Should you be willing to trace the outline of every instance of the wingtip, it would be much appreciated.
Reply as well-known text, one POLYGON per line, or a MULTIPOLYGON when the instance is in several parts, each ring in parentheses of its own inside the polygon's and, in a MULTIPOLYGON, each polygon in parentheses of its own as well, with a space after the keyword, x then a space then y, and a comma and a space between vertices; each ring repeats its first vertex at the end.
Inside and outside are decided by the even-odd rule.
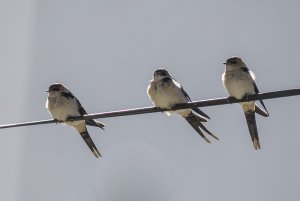
POLYGON ((104 130, 104 128, 106 125, 101 122, 94 120, 86 120, 86 124, 90 126, 98 127, 104 130))
POLYGON ((104 129, 106 126, 107 125, 103 123, 98 121, 95 121, 98 126, 99 127, 104 130, 104 129))
POLYGON ((219 140, 220 140, 218 137, 212 134, 210 134, 214 139, 219 140))
POLYGON ((197 114, 195 114, 195 117, 201 122, 208 122, 208 119, 204 117, 197 114))
POLYGON ((266 108, 263 102, 261 100, 261 103, 264 109, 260 108, 256 103, 255 106, 255 111, 256 113, 262 115, 260 116, 269 117, 269 113, 266 108))

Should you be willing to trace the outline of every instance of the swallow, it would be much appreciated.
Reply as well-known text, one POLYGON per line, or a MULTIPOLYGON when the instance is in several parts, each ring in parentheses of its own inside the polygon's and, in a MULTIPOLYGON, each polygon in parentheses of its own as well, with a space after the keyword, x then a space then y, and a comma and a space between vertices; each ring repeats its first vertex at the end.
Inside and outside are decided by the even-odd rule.
POLYGON ((78 99, 62 84, 58 83, 53 83, 47 91, 48 95, 46 103, 46 107, 48 111, 54 119, 58 122, 63 123, 70 126, 75 128, 79 133, 90 149, 97 158, 102 156, 101 155, 96 146, 92 140, 88 132, 86 125, 98 127, 104 130, 105 125, 103 123, 96 121, 92 119, 89 120, 67 121, 74 117, 79 117, 87 114, 86 110, 82 106, 78 99))
MULTIPOLYGON (((190 102, 192 100, 189 96, 180 84, 180 83, 175 80, 169 73, 166 69, 159 69, 154 72, 153 77, 148 86, 147 91, 148 96, 155 106, 161 109, 170 109, 177 104, 190 102)), ((217 140, 220 140, 216 136, 207 129, 202 123, 207 121, 210 117, 198 108, 191 109, 184 109, 176 110, 175 112, 183 117, 197 132, 206 142, 210 143, 209 139, 204 135, 204 131, 211 136, 217 140)), ((168 111, 166 113, 169 117, 172 112, 168 111)))
MULTIPOLYGON (((229 95, 237 99, 241 99, 250 95, 259 93, 258 87, 255 82, 255 76, 253 72, 251 72, 241 58, 237 57, 233 57, 226 60, 225 65, 225 70, 222 76, 222 80, 223 84, 229 95)), ((265 117, 269 117, 269 114, 264 103, 261 99, 260 102, 264 109, 260 108, 255 102, 256 101, 244 102, 240 103, 244 112, 250 134, 253 144, 255 150, 261 149, 256 122, 255 116, 255 112, 265 117)))

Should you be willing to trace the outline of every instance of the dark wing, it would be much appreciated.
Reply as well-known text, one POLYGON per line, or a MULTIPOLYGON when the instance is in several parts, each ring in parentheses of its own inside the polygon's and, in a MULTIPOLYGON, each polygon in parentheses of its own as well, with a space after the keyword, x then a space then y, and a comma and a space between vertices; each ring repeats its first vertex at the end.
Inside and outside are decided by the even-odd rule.
MULTIPOLYGON (((79 110, 80 115, 82 116, 88 114, 84 108, 82 106, 80 102, 71 92, 67 93, 66 92, 62 92, 62 95, 65 97, 69 99, 73 99, 77 102, 79 110)), ((90 126, 93 126, 98 127, 104 130, 105 125, 103 123, 96 121, 92 119, 87 119, 89 120, 85 120, 86 124, 90 126)))
POLYGON ((73 99, 76 100, 77 103, 79 108, 79 112, 82 116, 86 114, 87 114, 87 113, 83 107, 82 106, 80 102, 71 92, 67 93, 68 92, 62 92, 62 96, 63 96, 69 99, 73 99))
POLYGON ((266 111, 262 109, 255 103, 255 112, 259 114, 260 115, 265 116, 263 117, 268 117, 269 115, 266 111))
MULTIPOLYGON (((256 112, 261 115, 267 117, 269 116, 269 114, 262 100, 259 100, 264 109, 263 111, 256 103, 255 106, 255 112, 256 112)), ((258 87, 257 86, 254 80, 253 79, 253 83, 254 89, 256 94, 259 93, 258 87)), ((241 70, 246 73, 248 73, 251 77, 251 75, 248 68, 246 67, 241 67, 241 70)))
MULTIPOLYGON (((269 116, 269 114, 265 106, 263 101, 261 100, 259 100, 261 104, 266 112, 266 114, 263 114, 265 113, 259 110, 261 110, 257 105, 255 109, 257 112, 257 113, 263 116, 267 116, 265 117, 269 116)), ((253 79, 253 83, 254 89, 256 94, 259 93, 259 90, 254 80, 253 79)))
MULTIPOLYGON (((192 110, 199 114, 200 115, 208 119, 210 119, 210 117, 198 108, 193 108, 192 110)), ((182 91, 182 92, 186 98, 187 98, 189 102, 191 102, 191 98, 189 96, 183 88, 184 87, 180 86, 182 91)))
POLYGON ((189 96, 183 88, 181 85, 181 90, 184 95, 188 100, 190 102, 191 102, 191 98, 189 96))

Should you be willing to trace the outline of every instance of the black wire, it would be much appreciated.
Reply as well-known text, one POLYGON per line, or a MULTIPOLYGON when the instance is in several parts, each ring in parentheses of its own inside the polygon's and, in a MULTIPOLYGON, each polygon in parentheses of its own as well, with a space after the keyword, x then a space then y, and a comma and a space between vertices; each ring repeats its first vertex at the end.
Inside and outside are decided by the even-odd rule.
MULTIPOLYGON (((171 110, 202 107, 222 105, 235 103, 242 102, 247 102, 251 101, 269 99, 286 97, 300 95, 300 89, 289 89, 287 90, 275 91, 250 95, 242 99, 238 100, 232 97, 227 97, 212 99, 197 101, 175 105, 171 110)), ((166 109, 160 109, 156 107, 144 107, 142 108, 128 109, 124 110, 105 112, 101 113, 89 114, 84 116, 71 118, 71 121, 87 119, 91 119, 106 118, 124 116, 152 113, 156 112, 169 111, 166 109)), ((44 120, 28 122, 12 124, 0 125, 0 129, 18 127, 37 125, 53 123, 57 123, 54 119, 50 119, 48 120, 44 120)))

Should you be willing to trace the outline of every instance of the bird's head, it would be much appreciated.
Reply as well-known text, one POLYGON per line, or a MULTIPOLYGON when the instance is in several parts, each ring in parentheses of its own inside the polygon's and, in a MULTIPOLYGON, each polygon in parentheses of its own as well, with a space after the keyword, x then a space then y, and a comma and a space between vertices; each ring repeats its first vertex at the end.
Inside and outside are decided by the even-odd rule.
POLYGON ((46 92, 50 93, 49 94, 49 96, 53 97, 57 96, 61 93, 63 92, 67 93, 71 93, 70 92, 63 84, 57 83, 53 83, 55 84, 50 85, 48 90, 46 92))
POLYGON ((158 69, 154 72, 153 77, 154 80, 157 81, 158 81, 162 79, 167 77, 171 77, 171 76, 167 70, 165 69, 159 68, 161 69, 158 69))
POLYGON ((240 57, 233 57, 229 58, 225 61, 227 62, 222 63, 226 65, 226 70, 231 71, 239 69, 242 67, 246 67, 246 65, 242 60, 240 57))

